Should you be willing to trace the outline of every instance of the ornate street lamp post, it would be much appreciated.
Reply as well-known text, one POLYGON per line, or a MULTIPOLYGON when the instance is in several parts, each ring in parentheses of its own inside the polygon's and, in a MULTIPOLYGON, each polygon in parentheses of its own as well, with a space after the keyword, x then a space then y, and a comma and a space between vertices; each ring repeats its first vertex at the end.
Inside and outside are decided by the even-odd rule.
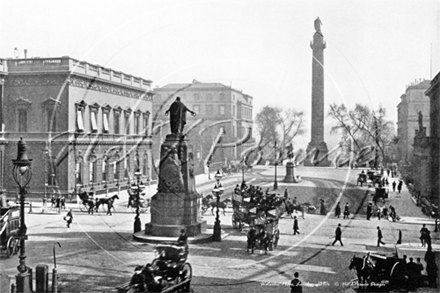
POLYGON ((277 190, 278 186, 277 179, 277 172, 278 158, 277 145, 275 141, 274 145, 275 155, 275 169, 274 180, 274 184, 273 189, 276 190, 277 190))
POLYGON ((17 160, 13 160, 13 178, 19 187, 20 201, 20 226, 19 231, 20 247, 19 264, 18 269, 19 273, 16 278, 17 293, 26 293, 31 292, 30 285, 30 277, 26 263, 25 240, 27 240, 25 220, 24 205, 25 201, 26 187, 29 183, 32 177, 31 162, 32 160, 27 158, 26 148, 26 144, 21 137, 18 146, 17 160))
POLYGON ((131 190, 135 196, 136 211, 136 215, 134 221, 134 233, 141 231, 140 209, 140 197, 141 193, 145 187, 141 181, 140 180, 142 174, 139 169, 133 174, 136 178, 136 183, 134 183, 130 186, 131 190))
POLYGON ((224 192, 224 188, 222 186, 220 182, 223 176, 222 175, 218 170, 217 172, 214 177, 215 177, 216 181, 217 181, 212 192, 216 197, 217 202, 216 217, 214 225, 214 229, 212 239, 212 241, 221 241, 221 226, 219 216, 219 207, 220 195, 224 192))

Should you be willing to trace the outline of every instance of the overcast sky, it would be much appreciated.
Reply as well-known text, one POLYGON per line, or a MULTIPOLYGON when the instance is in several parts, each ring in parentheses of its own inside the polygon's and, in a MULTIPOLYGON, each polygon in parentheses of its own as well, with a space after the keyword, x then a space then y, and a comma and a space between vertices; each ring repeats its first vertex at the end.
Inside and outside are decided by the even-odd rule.
POLYGON ((407 85, 417 79, 429 79, 440 71, 440 1, 423 0, 373 1, 292 1, 181 1, 111 1, 54 1, 15 1, 2 1, 0 58, 11 58, 15 47, 19 49, 20 57, 24 57, 23 50, 28 49, 28 57, 53 57, 68 56, 152 80, 155 87, 167 84, 191 82, 194 78, 203 82, 220 82, 238 89, 254 97, 254 115, 266 104, 295 108, 305 111, 310 129, 312 52, 310 45, 314 32, 314 20, 319 16, 323 24, 322 31, 328 46, 324 52, 325 78, 325 103, 346 103, 349 108, 358 102, 374 108, 385 106, 390 120, 397 121, 397 105, 407 85))

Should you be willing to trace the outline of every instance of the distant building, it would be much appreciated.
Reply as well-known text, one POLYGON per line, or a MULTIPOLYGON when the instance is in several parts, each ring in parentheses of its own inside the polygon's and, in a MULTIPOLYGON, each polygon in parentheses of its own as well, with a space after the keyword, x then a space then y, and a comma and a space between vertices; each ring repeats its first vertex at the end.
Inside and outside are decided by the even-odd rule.
POLYGON ((416 201, 424 207, 434 204, 438 207, 440 202, 439 194, 440 182, 440 73, 438 73, 430 83, 430 87, 424 93, 430 98, 430 131, 428 136, 424 133, 416 135, 414 142, 414 154, 412 168, 412 179, 414 187, 413 194, 417 199, 416 201))
POLYGON ((429 116, 430 110, 430 106, 429 97, 425 96, 425 92, 430 87, 430 80, 425 80, 423 81, 416 81, 407 87, 405 93, 400 96, 401 100, 397 107, 398 111, 397 133, 398 135, 398 161, 401 166, 406 165, 411 161, 413 150, 414 137, 419 128, 418 117, 419 119, 419 111, 421 111, 423 116, 423 124, 426 128, 426 133, 429 133, 430 127, 430 120, 429 116))
POLYGON ((170 133, 169 117, 164 114, 176 97, 181 97, 182 102, 190 109, 196 112, 197 116, 193 117, 188 113, 184 132, 189 130, 188 137, 194 149, 195 173, 199 174, 204 172, 207 165, 214 171, 223 166, 234 164, 241 160, 241 153, 253 144, 252 133, 253 98, 241 91, 219 83, 203 83, 195 80, 191 83, 169 84, 154 90, 153 132, 154 146, 153 153, 155 165, 159 163, 159 149, 166 135, 170 133), (200 123, 191 130, 191 126, 198 121, 200 123), (220 133, 222 128, 224 132, 220 133))
POLYGON ((67 57, 59 58, 40 58, 0 60, 0 119, 2 127, 0 146, 0 154, 1 189, 10 195, 16 193, 17 185, 12 179, 12 159, 16 159, 18 139, 22 136, 28 146, 29 158, 32 158, 33 177, 29 185, 30 195, 36 196, 73 193, 79 191, 93 192, 97 194, 116 191, 132 181, 135 170, 142 173, 141 181, 148 182, 151 178, 151 122, 152 102, 151 81, 93 64, 67 57))

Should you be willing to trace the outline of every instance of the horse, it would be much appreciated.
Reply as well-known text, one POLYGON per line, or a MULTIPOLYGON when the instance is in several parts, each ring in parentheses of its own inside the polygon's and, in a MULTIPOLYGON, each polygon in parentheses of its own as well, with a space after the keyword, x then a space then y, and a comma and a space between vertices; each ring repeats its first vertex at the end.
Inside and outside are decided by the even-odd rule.
MULTIPOLYGON (((205 197, 204 197, 208 202, 208 208, 210 205, 212 215, 214 215, 214 208, 218 207, 218 208, 223 210, 223 214, 225 217, 225 210, 229 202, 230 204, 231 200, 232 199, 227 198, 218 202, 218 205, 216 199, 214 200, 213 196, 209 194, 205 197)), ((203 205, 203 201, 202 199, 202 203, 203 205)), ((202 210, 203 212, 203 209, 202 210)))
MULTIPOLYGON (((96 211, 98 212, 99 206, 102 205, 108 205, 111 200, 112 205, 115 200, 115 199, 119 199, 118 194, 115 194, 114 196, 106 198, 101 198, 97 199, 95 210, 96 211)), ((113 209, 116 211, 114 207, 113 205, 113 209)))
POLYGON ((364 258, 353 256, 353 257, 350 261, 349 269, 352 270, 352 269, 356 269, 358 280, 359 287, 360 286, 365 286, 364 289, 367 289, 367 286, 370 284, 371 280, 371 275, 372 275, 374 271, 374 267, 368 259, 368 256, 364 258))

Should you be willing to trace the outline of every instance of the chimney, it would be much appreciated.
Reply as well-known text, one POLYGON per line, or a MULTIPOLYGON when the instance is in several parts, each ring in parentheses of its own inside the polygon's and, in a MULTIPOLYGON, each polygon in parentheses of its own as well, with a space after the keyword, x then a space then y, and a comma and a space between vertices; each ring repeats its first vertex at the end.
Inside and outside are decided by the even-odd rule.
POLYGON ((27 49, 24 49, 24 58, 27 59, 27 49))
POLYGON ((15 59, 19 58, 19 53, 17 48, 14 48, 14 57, 15 59))

